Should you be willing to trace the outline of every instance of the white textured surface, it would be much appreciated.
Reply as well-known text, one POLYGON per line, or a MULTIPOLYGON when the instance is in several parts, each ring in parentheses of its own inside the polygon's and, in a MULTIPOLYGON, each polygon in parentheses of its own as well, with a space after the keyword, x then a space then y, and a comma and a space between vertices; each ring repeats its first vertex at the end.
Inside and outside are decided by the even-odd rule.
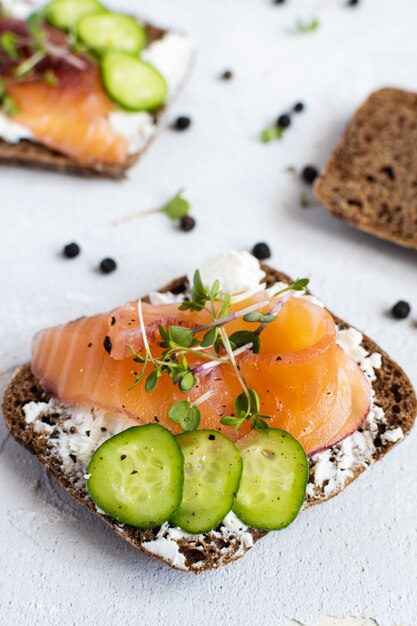
MULTIPOLYGON (((191 114, 194 127, 181 135, 166 129, 127 182, 89 181, 11 168, 0 168, 0 283, 2 287, 0 372, 28 358, 30 339, 36 329, 83 314, 108 309, 197 266, 201 258, 228 248, 246 248, 265 238, 274 249, 273 264, 293 275, 312 274, 312 288, 328 306, 371 335, 400 362, 417 385, 415 321, 393 322, 385 312, 398 298, 409 298, 417 311, 416 254, 361 234, 330 217, 323 209, 302 210, 298 206, 299 182, 284 170, 288 165, 322 164, 352 110, 372 89, 388 84, 417 90, 415 33, 416 3, 410 0, 363 0, 359 8, 345 9, 342 2, 299 0, 276 7, 267 0, 215 0, 197 5, 191 0, 142 0, 141 10, 158 22, 185 28, 195 36, 200 52, 193 78, 170 115, 191 114), (180 234, 161 216, 152 216, 115 228, 110 224, 119 217, 160 204, 185 185, 199 223, 194 233, 180 234), (257 141, 258 130, 300 98, 308 105, 281 142, 265 146, 257 141), (310 18, 320 3, 322 29, 304 37, 290 33, 296 17, 310 18), (105 277, 93 271, 99 260, 108 254, 118 259, 120 270, 105 277), (72 239, 83 246, 83 255, 71 262, 59 258, 60 247, 72 239), (217 80, 218 73, 229 66, 237 76, 230 84, 217 80)), ((284 626, 290 617, 311 626, 323 615, 373 617, 380 626, 416 626, 417 546, 415 484, 417 469, 414 434, 334 501, 302 515, 291 528, 262 540, 242 561, 221 571, 196 578, 173 571, 132 550, 66 496, 33 458, 10 439, 0 448, 0 622, 18 624, 143 624, 147 626, 191 623, 284 626)), ((114 4, 135 10, 134 0, 114 4)), ((0 422, 0 443, 7 435, 0 422)))

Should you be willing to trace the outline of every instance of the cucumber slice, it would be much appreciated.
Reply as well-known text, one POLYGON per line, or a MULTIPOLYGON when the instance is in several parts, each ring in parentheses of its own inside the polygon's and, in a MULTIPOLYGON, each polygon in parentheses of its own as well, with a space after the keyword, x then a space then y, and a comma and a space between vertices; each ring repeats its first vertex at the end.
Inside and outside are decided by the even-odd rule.
POLYGON ((132 111, 151 110, 158 108, 165 102, 167 95, 167 85, 165 80, 159 72, 149 64, 124 52, 110 51, 105 54, 102 60, 102 72, 104 85, 110 97, 122 107, 132 111))
POLYGON ((232 508, 234 497, 237 491, 242 471, 242 461, 237 447, 227 438, 216 431, 203 430, 180 434, 176 438, 184 456, 184 492, 182 504, 171 519, 173 523, 188 532, 195 534, 209 531, 222 521, 232 508))
POLYGON ((125 14, 107 13, 100 14, 90 15, 85 16, 78 22, 77 33, 80 40, 90 48, 99 54, 112 49, 126 52, 137 56, 145 46, 146 42, 146 32, 144 28, 135 18, 125 14))
POLYGON ((46 5, 44 10, 46 20, 54 26, 62 30, 71 31, 75 29, 79 20, 87 15, 107 12, 98 0, 54 0, 46 5))
POLYGON ((289 525, 296 517, 304 500, 308 476, 308 462, 304 451, 300 444, 288 432, 278 429, 271 428, 263 432, 253 431, 237 443, 242 456, 243 468, 241 483, 233 509, 236 515, 247 525, 255 528, 267 530, 279 530, 289 525))
POLYGON ((111 517, 120 522, 144 529, 158 526, 167 521, 181 504, 183 488, 183 456, 174 436, 166 429, 156 424, 132 427, 111 438, 101 445, 94 454, 89 464, 87 485, 91 497, 97 505, 111 517))

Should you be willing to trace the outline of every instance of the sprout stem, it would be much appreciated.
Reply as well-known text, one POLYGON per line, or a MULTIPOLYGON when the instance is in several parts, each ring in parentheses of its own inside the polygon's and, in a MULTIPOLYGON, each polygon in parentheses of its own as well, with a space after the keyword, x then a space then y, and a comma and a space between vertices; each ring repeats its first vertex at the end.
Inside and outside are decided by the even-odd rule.
POLYGON ((240 318, 247 314, 257 310, 267 305, 269 303, 268 299, 263 301, 255 304, 245 308, 237 312, 232 313, 227 316, 214 321, 211 323, 201 327, 196 328, 193 333, 198 333, 209 329, 215 327, 220 327, 232 321, 240 318))
POLYGON ((144 323, 142 307, 142 302, 139 298, 137 307, 140 326, 144 346, 146 353, 149 357, 155 366, 155 362, 151 353, 147 337, 145 325, 144 323))
POLYGON ((237 365, 234 354, 232 350, 228 336, 224 328, 221 328, 220 331, 223 341, 224 346, 229 356, 232 365, 234 369, 239 382, 248 400, 250 406, 250 398, 248 390, 244 380, 237 365))
POLYGON ((213 390, 209 390, 195 401, 191 403, 191 407, 196 407, 207 400, 214 395, 215 392, 213 390))

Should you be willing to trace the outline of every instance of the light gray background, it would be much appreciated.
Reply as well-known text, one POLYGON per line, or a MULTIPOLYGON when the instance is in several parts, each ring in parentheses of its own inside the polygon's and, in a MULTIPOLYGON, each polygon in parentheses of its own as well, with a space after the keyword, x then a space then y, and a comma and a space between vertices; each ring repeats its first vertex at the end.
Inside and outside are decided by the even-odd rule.
MULTIPOLYGON (((4 167, 0 169, 0 256, 1 296, 0 371, 5 371, 28 359, 32 334, 39 328, 116 306, 198 266, 202 258, 229 248, 248 249, 258 240, 267 240, 273 248, 273 264, 293 275, 312 275, 312 288, 330 308, 373 336, 402 365, 417 385, 417 324, 416 253, 368 237, 333 219, 320 207, 303 210, 299 207, 300 182, 285 170, 287 166, 322 165, 352 111, 372 89, 388 84, 417 90, 416 3, 412 0, 363 0, 357 9, 346 9, 340 1, 287 0, 286 6, 272 6, 269 0, 176 0, 133 0, 113 5, 140 12, 156 22, 183 28, 194 35, 200 53, 192 78, 169 115, 191 114, 194 127, 182 135, 166 129, 126 182, 92 181, 4 167), (179 233, 159 214, 115 229, 114 219, 161 204, 181 186, 185 186, 199 225, 192 234, 179 233), (300 98, 307 104, 305 113, 297 116, 282 142, 262 146, 257 132, 300 98), (390 320, 385 311, 399 298, 409 298, 415 306, 412 320, 399 323, 390 320), (321 26, 317 32, 298 36, 292 31, 296 17, 309 19, 319 13, 321 26), (74 239, 81 244, 84 254, 70 262, 59 258, 60 246, 74 239), (107 254, 116 257, 121 269, 105 277, 94 271, 99 260, 107 254), (236 78, 228 84, 217 79, 220 72, 230 66, 236 78)), ((336 499, 300 517, 289 529, 266 537, 241 561, 223 570, 197 578, 174 571, 132 550, 68 498, 32 457, 6 436, 5 426, 0 421, 0 622, 6 624, 93 624, 138 625, 196 624, 284 625, 290 616, 311 625, 323 614, 375 617, 381 626, 417 625, 416 433, 336 499)))

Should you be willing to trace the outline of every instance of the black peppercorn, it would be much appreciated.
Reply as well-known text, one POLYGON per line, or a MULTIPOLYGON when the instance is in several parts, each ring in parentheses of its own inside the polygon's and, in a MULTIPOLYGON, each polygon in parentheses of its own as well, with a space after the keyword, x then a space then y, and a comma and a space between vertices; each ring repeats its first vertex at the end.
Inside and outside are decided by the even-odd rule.
POLYGON ((305 106, 302 102, 298 102, 294 105, 293 110, 293 111, 298 113, 303 111, 305 107, 305 106))
POLYGON ((395 319, 404 319, 408 317, 411 311, 411 308, 409 303, 405 301, 398 301, 392 308, 391 310, 392 314, 395 319))
POLYGON ((188 232, 194 229, 194 228, 196 224, 196 220, 192 217, 188 215, 185 216, 180 219, 180 227, 184 232, 188 232))
POLYGON ((111 273, 117 269, 117 263, 111 258, 106 258, 101 261, 100 265, 100 269, 102 273, 107 274, 111 273))
POLYGON ((80 249, 79 245, 73 242, 73 243, 68 244, 64 247, 63 252, 63 254, 66 258, 71 259, 77 257, 80 253, 80 249))
POLYGON ((190 117, 186 116, 179 116, 175 121, 173 125, 173 128, 177 130, 181 131, 185 130, 189 128, 191 124, 191 120, 190 117))
POLYGON ((277 126, 283 129, 289 127, 291 123, 291 119, 289 115, 287 114, 283 114, 279 116, 276 123, 277 126))
POLYGON ((227 81, 231 80, 233 78, 233 74, 231 70, 225 70, 221 75, 221 79, 227 81))
POLYGON ((313 165, 309 165, 303 168, 301 175, 304 182, 311 185, 315 180, 317 177, 319 173, 316 167, 312 166, 313 165))
POLYGON ((269 246, 264 242, 260 242, 255 245, 252 250, 252 254, 259 260, 264 260, 270 258, 271 254, 271 252, 269 246))
POLYGON ((359 4, 359 0, 348 0, 347 2, 347 6, 357 6, 359 4))

